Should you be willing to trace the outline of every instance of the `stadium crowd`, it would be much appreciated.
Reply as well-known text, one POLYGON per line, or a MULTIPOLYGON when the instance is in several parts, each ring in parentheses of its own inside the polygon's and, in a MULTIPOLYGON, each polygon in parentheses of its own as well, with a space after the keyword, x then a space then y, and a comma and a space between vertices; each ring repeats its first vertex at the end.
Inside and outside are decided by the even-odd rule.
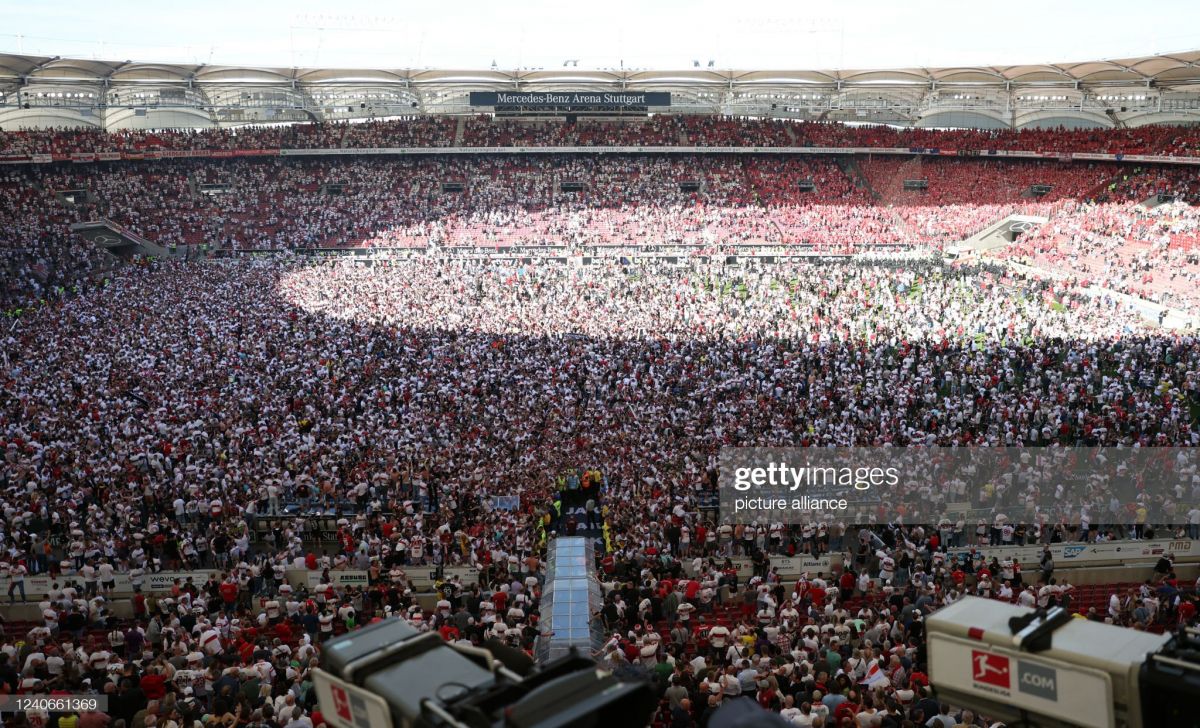
POLYGON ((102 217, 166 247, 206 244, 213 249, 264 249, 298 247, 506 247, 513 244, 565 246, 662 244, 714 247, 756 243, 851 253, 872 246, 941 248, 1012 212, 1052 214, 1058 203, 1096 191, 1099 199, 1127 199, 1150 188, 1189 188, 1186 176, 1149 169, 1133 172, 1115 165, 939 159, 900 163, 887 159, 847 160, 821 157, 604 155, 521 156, 491 155, 484 157, 174 160, 91 164, 11 165, 0 172, 0 220, 4 220, 5 307, 44 297, 104 269, 104 260, 68 231, 69 224, 102 217), (928 194, 895 196, 892 183, 911 172, 931 180, 928 194), (1026 193, 1034 180, 1052 186, 1049 193, 1035 200, 1026 193))
POLYGON ((103 131, 98 129, 56 129, 0 132, 0 155, 57 154, 108 152, 144 153, 153 151, 334 148, 486 146, 788 146, 905 148, 1060 153, 1080 152, 1188 156, 1200 155, 1200 134, 1195 127, 1162 125, 1106 129, 1025 128, 1019 130, 931 129, 702 115, 658 115, 629 120, 535 121, 512 120, 483 115, 474 117, 418 116, 364 122, 246 126, 232 129, 103 131))
MULTIPOLYGON (((718 448, 728 445, 1194 445, 1200 347, 1192 336, 1155 336, 1109 301, 1066 294, 1052 307, 1042 285, 994 270, 927 263, 797 263, 729 271, 714 263, 565 266, 471 261, 435 256, 409 261, 303 263, 277 254, 267 258, 139 263, 114 272, 106 283, 23 316, 2 334, 0 530, 10 600, 39 601, 43 622, 0 644, 0 686, 11 692, 104 692, 111 700, 107 714, 27 715, 15 724, 71 726, 316 726, 323 723, 310 678, 322 641, 370 620, 397 617, 456 642, 502 641, 528 650, 536 636, 545 537, 602 524, 605 605, 594 619, 610 638, 596 656, 607 665, 655 677, 663 689, 662 726, 704 726, 721 702, 745 694, 799 726, 989 725, 973 713, 942 706, 928 689, 921 622, 927 613, 970 592, 1026 604, 1072 599, 1045 559, 1035 576, 1008 562, 948 561, 948 545, 1198 536, 1200 472, 1184 471, 1177 487, 1094 510, 1055 509, 1012 522, 993 512, 983 523, 893 524, 862 531, 834 519, 754 527, 714 523, 699 502, 713 482, 718 448), (140 586, 153 571, 208 567, 217 573, 204 583, 177 583, 169 593, 135 593, 130 618, 110 602, 115 573, 140 586), (282 520, 265 541, 252 537, 258 515, 279 515, 290 504, 302 514, 339 507, 335 545, 314 546, 303 517, 282 520), (764 566, 761 552, 844 554, 844 569, 785 581, 764 566), (476 565, 479 579, 441 581, 433 608, 418 606, 410 572, 426 566, 476 565), (282 578, 288 568, 367 570, 370 587, 293 587, 282 578), (589 490, 586 522, 554 509, 557 490, 589 490), (24 593, 30 574, 49 574, 58 584, 47 594, 24 593), (754 556, 755 576, 740 580, 726 557, 754 556), (496 495, 521 497, 515 512, 494 507, 496 495)), ((1194 621, 1192 590, 1174 577, 1168 564, 1150 584, 1089 616, 1144 629, 1194 621)))
POLYGON ((1021 236, 1017 242, 999 252, 998 257, 1017 260, 1066 278, 1075 286, 1096 285, 1194 312, 1200 304, 1197 287, 1200 277, 1200 212, 1186 203, 1177 202, 1146 209, 1124 205, 1073 203, 1048 222, 1021 236))

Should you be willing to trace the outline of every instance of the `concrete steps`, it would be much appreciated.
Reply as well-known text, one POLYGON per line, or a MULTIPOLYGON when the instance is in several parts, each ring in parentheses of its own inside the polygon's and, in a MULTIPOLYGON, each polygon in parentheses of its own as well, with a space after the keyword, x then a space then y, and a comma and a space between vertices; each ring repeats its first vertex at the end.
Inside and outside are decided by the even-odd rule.
POLYGON ((167 248, 136 234, 109 220, 102 218, 98 220, 73 224, 70 228, 86 240, 115 256, 126 260, 133 256, 184 259, 191 257, 191 246, 183 246, 167 248))
POLYGON ((1012 214, 993 222, 978 232, 958 243, 947 248, 946 253, 953 257, 964 255, 984 253, 1011 244, 1019 235, 1049 221, 1046 217, 1030 215, 1012 214))

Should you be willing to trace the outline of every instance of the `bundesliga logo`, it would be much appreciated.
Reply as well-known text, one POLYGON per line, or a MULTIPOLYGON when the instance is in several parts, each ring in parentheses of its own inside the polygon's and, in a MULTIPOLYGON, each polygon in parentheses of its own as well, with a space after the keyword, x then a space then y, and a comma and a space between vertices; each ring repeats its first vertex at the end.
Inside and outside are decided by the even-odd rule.
POLYGON ((973 680, 978 683, 982 683, 1006 690, 1011 690, 1010 661, 1008 657, 975 650, 972 654, 973 680))

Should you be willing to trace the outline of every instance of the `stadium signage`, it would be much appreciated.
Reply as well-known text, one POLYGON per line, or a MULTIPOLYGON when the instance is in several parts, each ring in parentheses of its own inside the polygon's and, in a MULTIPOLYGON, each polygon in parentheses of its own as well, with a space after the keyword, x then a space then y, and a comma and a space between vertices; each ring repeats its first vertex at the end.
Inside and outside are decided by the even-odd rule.
POLYGON ((1093 667, 1034 657, 989 645, 983 646, 975 639, 964 639, 935 632, 928 639, 929 663, 933 681, 942 689, 1018 707, 1036 715, 1059 719, 1071 724, 1111 728, 1115 725, 1112 697, 1112 682, 1108 674, 1093 667))
MULTIPOLYGON (((1180 562, 1193 562, 1200 556, 1193 551, 1193 540, 1178 540, 1173 541, 1116 541, 1101 543, 1058 543, 1050 545, 1050 552, 1057 568, 1076 566, 1093 566, 1109 563, 1153 562, 1169 552, 1180 562)), ((971 547, 949 547, 946 553, 949 560, 967 561, 974 558, 990 561, 993 557, 1002 560, 1011 559, 1027 569, 1037 570, 1044 550, 1042 545, 1025 546, 971 547)))
MULTIPOLYGON (((184 583, 190 578, 197 587, 201 586, 211 577, 218 577, 220 572, 208 570, 199 571, 157 572, 145 574, 141 581, 141 591, 147 593, 155 592, 159 593, 170 592, 176 579, 184 583)), ((43 596, 53 590, 54 583, 64 587, 69 584, 83 591, 84 581, 82 575, 60 575, 56 577, 34 575, 25 577, 25 587, 28 597, 43 596)), ((133 586, 128 574, 114 574, 112 596, 126 596, 134 593, 133 586)), ((0 574, 0 592, 6 592, 10 582, 9 576, 0 574)))
POLYGON ((503 92, 471 92, 469 102, 470 106, 540 108, 558 108, 562 107, 583 109, 592 108, 617 108, 666 107, 671 105, 671 94, 666 92, 503 92))

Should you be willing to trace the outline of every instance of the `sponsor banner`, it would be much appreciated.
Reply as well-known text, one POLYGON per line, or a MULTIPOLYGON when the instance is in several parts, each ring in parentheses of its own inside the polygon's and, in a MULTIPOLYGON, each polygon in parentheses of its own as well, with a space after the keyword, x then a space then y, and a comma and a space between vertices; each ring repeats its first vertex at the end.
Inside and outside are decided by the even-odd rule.
MULTIPOLYGON (((53 579, 43 576, 25 576, 25 591, 28 601, 35 602, 50 592, 52 585, 56 583, 61 587, 68 582, 73 582, 79 585, 80 591, 82 591, 82 579, 68 576, 53 579)), ((9 577, 5 574, 0 576, 0 593, 6 594, 10 583, 9 577)), ((129 591, 128 577, 123 577, 118 577, 118 587, 122 585, 120 578, 124 578, 123 584, 126 591, 129 591)))
POLYGON ((124 158, 121 152, 102 152, 96 154, 96 159, 100 161, 118 161, 124 158))
POLYGON ((473 566, 466 566, 464 567, 445 567, 442 572, 447 580, 457 575, 464 585, 477 583, 479 579, 479 569, 473 566))
POLYGON ((279 156, 280 150, 274 149, 267 149, 261 150, 252 149, 248 150, 216 150, 209 153, 209 156, 216 158, 246 157, 267 156, 279 156))
POLYGON ((830 574, 835 561, 840 567, 842 560, 840 554, 832 557, 828 555, 819 557, 803 556, 792 557, 778 556, 771 556, 770 561, 771 565, 783 577, 790 577, 808 573, 810 578, 815 578, 818 574, 822 574, 827 578, 830 574))
POLYGON ((182 586, 190 578, 197 588, 201 587, 210 577, 219 578, 220 572, 215 570, 207 571, 177 572, 162 572, 151 574, 146 574, 143 580, 143 591, 158 592, 170 592, 176 578, 182 586))
MULTIPOLYGON (((186 571, 182 572, 169 572, 147 573, 142 578, 142 592, 170 592, 176 578, 184 585, 189 577, 198 588, 204 584, 210 576, 220 576, 218 571, 186 571)), ((25 577, 25 588, 28 601, 34 601, 50 592, 55 583, 61 587, 72 584, 83 593, 84 579, 79 575, 61 575, 55 578, 42 575, 25 577)), ((134 593, 128 574, 114 574, 113 594, 126 596, 134 593)), ((0 593, 7 593, 9 578, 6 573, 0 577, 0 593)))
POLYGON ((313 687, 316 693, 322 714, 327 721, 336 728, 369 728, 381 726, 391 726, 393 722, 387 701, 378 695, 344 681, 333 675, 317 668, 313 673, 313 687))
POLYGON ((70 155, 70 161, 77 163, 92 162, 96 161, 97 155, 94 153, 74 153, 70 155))
POLYGON ((1019 707, 1033 714, 1067 721, 1071 724, 1102 727, 1114 725, 1111 678, 1100 670, 1059 662, 1051 659, 1012 653, 932 632, 928 641, 930 670, 933 684, 943 691, 960 693, 1019 707))
MULTIPOLYGON (((785 581, 789 581, 807 573, 810 578, 816 578, 818 574, 823 574, 826 579, 831 575, 834 564, 842 565, 841 554, 817 557, 801 556, 794 557, 778 556, 774 555, 770 557, 770 564, 785 581)), ((749 579, 754 573, 752 560, 744 557, 735 557, 730 559, 735 568, 739 582, 749 579)), ((691 559, 684 559, 683 564, 686 572, 692 575, 691 559)), ((723 561, 723 557, 716 557, 718 567, 723 561)))
MULTIPOLYGON (((1126 563, 1136 561, 1153 562, 1166 553, 1172 553, 1177 562, 1200 561, 1200 549, 1195 541, 1182 539, 1155 541, 1117 541, 1097 544, 1087 543, 1059 543, 1050 545, 1050 550, 1056 569, 1100 565, 1106 563, 1126 563)), ((1038 569, 1043 553, 1043 545, 1025 546, 961 548, 948 548, 947 552, 948 558, 964 560, 977 557, 989 562, 994 557, 1002 561, 1009 559, 1021 564, 1022 568, 1027 571, 1038 569)))
POLYGON ((470 92, 469 104, 473 106, 502 107, 545 108, 618 108, 667 107, 671 105, 671 94, 667 92, 649 92, 635 91, 613 92, 572 91, 558 92, 535 92, 502 91, 498 92, 470 92))
MULTIPOLYGON (((336 587, 366 587, 369 583, 369 575, 368 571, 338 569, 329 571, 329 582, 336 587)), ((322 582, 323 572, 318 570, 311 571, 302 569, 286 570, 286 578, 288 582, 297 587, 304 587, 311 590, 322 582)))
MULTIPOLYGON (((369 587, 369 571, 339 569, 329 571, 330 583, 338 587, 369 587)), ((432 587, 439 577, 435 566, 411 566, 404 569, 408 577, 418 589, 432 587)), ((297 587, 305 587, 311 590, 322 582, 322 572, 299 569, 291 569, 286 572, 287 581, 297 587)), ((465 586, 479 582, 479 569, 475 567, 445 567, 443 571, 444 578, 449 579, 457 575, 465 586)))
MULTIPOLYGON (((405 568, 406 574, 417 588, 428 588, 433 586, 439 579, 437 568, 433 566, 415 566, 405 568)), ((479 582, 479 568, 471 567, 445 567, 442 571, 442 578, 448 580, 457 575, 465 587, 479 582)))
POLYGON ((1055 702, 1059 701, 1057 689, 1058 678, 1056 669, 1026 660, 1017 660, 1017 691, 1055 702))

